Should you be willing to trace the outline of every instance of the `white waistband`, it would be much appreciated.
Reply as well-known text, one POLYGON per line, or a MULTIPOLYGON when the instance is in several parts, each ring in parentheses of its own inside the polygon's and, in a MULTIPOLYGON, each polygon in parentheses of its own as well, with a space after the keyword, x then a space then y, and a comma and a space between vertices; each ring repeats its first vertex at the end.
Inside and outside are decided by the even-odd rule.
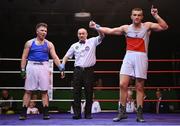
POLYGON ((147 55, 147 53, 143 52, 134 51, 128 50, 125 52, 128 54, 132 53, 136 54, 147 55))

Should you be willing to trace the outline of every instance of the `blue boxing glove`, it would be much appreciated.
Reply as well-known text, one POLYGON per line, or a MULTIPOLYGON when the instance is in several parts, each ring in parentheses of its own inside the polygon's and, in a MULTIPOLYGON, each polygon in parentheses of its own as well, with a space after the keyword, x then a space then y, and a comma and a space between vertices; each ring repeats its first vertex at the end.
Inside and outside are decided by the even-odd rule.
POLYGON ((61 63, 58 67, 61 72, 65 71, 65 64, 61 63))

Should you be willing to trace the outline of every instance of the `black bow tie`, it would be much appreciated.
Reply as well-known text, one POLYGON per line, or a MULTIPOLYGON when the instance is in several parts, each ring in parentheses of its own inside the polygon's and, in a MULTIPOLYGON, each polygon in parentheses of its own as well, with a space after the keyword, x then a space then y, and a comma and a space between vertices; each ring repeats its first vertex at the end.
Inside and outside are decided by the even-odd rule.
POLYGON ((80 41, 81 44, 85 44, 85 41, 80 41))

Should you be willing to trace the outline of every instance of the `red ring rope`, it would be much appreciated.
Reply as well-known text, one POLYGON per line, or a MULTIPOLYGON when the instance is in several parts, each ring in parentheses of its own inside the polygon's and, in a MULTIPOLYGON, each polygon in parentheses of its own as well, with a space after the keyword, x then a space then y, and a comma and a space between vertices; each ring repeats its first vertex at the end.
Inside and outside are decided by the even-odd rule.
MULTIPOLYGON (((157 71, 153 70, 155 71, 148 71, 148 73, 180 73, 180 70, 161 70, 157 71)), ((95 71, 95 73, 109 74, 110 73, 119 73, 119 71, 95 71)))
MULTIPOLYGON (((180 87, 176 86, 177 87, 173 86, 175 87, 144 87, 144 89, 180 89, 180 87)), ((109 90, 120 89, 119 87, 94 87, 94 89, 97 89, 95 90, 100 89, 106 90, 105 89, 109 90)), ((128 87, 131 88, 136 88, 134 87, 128 87)))
MULTIPOLYGON (((158 100, 155 99, 151 100, 143 100, 146 102, 180 102, 180 100, 176 99, 178 100, 175 99, 171 100, 158 100)), ((94 101, 105 102, 119 102, 119 100, 117 99, 94 99, 94 101)))
MULTIPOLYGON (((147 60, 150 62, 180 62, 180 59, 150 59, 152 60, 147 60)), ((97 59, 98 62, 119 62, 124 60, 118 59, 97 59)))

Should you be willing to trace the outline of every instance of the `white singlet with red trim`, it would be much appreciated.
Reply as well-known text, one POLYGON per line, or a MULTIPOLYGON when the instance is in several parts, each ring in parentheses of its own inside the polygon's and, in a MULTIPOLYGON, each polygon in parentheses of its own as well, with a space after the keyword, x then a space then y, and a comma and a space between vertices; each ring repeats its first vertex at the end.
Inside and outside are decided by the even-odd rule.
POLYGON ((148 30, 145 28, 143 23, 141 23, 141 29, 140 27, 137 31, 134 27, 133 24, 129 25, 127 32, 125 35, 126 37, 126 41, 127 45, 126 50, 127 48, 126 54, 124 58, 123 63, 121 67, 120 74, 128 75, 137 78, 147 79, 148 60, 147 53, 148 52, 149 36, 148 30))

